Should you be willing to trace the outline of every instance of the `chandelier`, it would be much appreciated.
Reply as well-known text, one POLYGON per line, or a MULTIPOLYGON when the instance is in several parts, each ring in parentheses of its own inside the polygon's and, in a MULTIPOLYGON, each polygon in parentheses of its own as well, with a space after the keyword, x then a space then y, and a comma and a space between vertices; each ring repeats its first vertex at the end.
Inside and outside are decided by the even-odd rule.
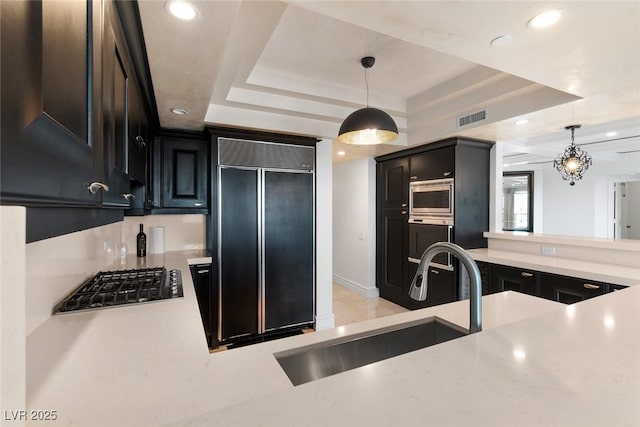
POLYGON ((588 170, 592 163, 592 159, 590 155, 579 147, 574 144, 574 131, 582 126, 580 125, 571 125, 564 128, 571 131, 571 141, 570 145, 566 147, 563 153, 560 153, 554 161, 554 167, 561 175, 564 180, 568 181, 571 186, 575 185, 575 181, 582 179, 584 173, 588 170))

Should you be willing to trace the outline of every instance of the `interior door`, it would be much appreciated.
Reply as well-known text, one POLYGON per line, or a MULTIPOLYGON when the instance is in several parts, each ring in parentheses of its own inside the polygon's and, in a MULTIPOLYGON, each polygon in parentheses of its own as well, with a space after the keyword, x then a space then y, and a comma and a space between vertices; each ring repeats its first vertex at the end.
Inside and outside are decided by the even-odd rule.
POLYGON ((264 171, 263 180, 264 203, 263 226, 263 263, 264 267, 263 310, 263 325, 265 331, 314 321, 314 206, 313 175, 309 173, 296 173, 273 171, 264 171))
POLYGON ((258 333, 259 286, 260 280, 259 260, 260 250, 258 238, 259 234, 258 210, 259 206, 259 179, 257 170, 226 168, 220 168, 219 218, 220 224, 219 272, 220 276, 220 312, 219 339, 224 340, 229 338, 258 333))

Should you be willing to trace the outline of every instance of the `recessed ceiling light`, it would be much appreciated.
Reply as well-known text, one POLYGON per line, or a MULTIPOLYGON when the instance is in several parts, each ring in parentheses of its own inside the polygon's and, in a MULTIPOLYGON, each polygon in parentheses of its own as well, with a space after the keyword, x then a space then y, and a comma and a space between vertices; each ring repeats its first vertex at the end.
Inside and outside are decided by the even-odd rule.
POLYGON ((610 138, 613 137, 617 136, 617 132, 613 131, 611 131, 606 133, 606 137, 610 138))
POLYGON ((528 27, 535 29, 541 29, 549 27, 553 25, 559 21, 561 17, 562 13, 560 9, 555 9, 544 12, 532 18, 528 23, 528 27))
POLYGON ((513 124, 518 125, 523 125, 528 123, 528 119, 520 119, 513 122, 515 123, 513 124))
POLYGON ((510 44, 512 40, 512 36, 508 34, 494 38, 491 42, 490 41, 491 46, 497 47, 504 46, 510 44))
POLYGON ((171 112, 177 115, 184 115, 188 114, 188 111, 186 109, 180 108, 175 108, 175 107, 170 109, 171 112))
POLYGON ((337 154, 338 156, 342 156, 346 155, 346 152, 344 151, 338 151, 337 154))
POLYGON ((194 6, 188 2, 183 0, 174 0, 166 3, 166 7, 169 12, 174 16, 180 19, 185 20, 191 20, 195 18, 198 14, 198 10, 194 6))

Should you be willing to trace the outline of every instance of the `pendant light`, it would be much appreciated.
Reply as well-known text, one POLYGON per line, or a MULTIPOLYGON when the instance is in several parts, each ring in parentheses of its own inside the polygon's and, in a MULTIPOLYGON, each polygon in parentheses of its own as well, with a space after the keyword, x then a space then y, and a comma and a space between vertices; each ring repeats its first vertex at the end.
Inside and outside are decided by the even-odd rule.
POLYGON ((575 181, 582 179, 583 174, 588 170, 592 163, 592 159, 590 155, 579 147, 574 144, 574 131, 582 126, 580 125, 565 126, 565 130, 571 130, 571 141, 570 145, 566 147, 563 153, 558 154, 558 156, 554 161, 554 166, 561 175, 563 179, 568 181, 571 186, 575 185, 575 181))
POLYGON ((367 95, 367 107, 358 110, 352 113, 345 119, 340 128, 338 137, 338 141, 346 144, 363 145, 372 145, 390 142, 398 137, 398 129, 393 119, 385 112, 379 109, 369 107, 369 92, 367 74, 367 70, 373 66, 376 58, 368 56, 361 59, 361 63, 365 71, 365 79, 367 95))

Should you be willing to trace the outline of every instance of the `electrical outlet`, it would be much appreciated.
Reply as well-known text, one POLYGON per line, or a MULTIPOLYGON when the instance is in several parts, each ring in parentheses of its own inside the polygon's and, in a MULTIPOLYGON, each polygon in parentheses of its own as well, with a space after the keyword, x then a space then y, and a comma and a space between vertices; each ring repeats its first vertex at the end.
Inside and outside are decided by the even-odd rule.
POLYGON ((555 247, 547 246, 543 246, 542 245, 541 250, 542 255, 553 256, 555 256, 556 252, 556 248, 555 247))

